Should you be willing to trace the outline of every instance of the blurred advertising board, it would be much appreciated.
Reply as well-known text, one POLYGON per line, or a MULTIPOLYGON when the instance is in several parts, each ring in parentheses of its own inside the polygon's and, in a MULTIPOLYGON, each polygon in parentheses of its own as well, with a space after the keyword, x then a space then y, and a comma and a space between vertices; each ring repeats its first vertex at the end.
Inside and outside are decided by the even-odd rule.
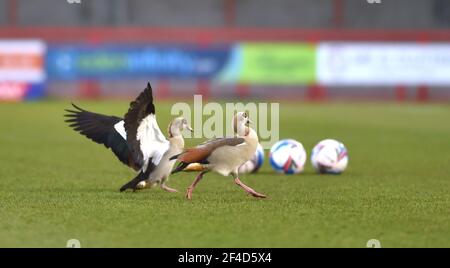
POLYGON ((450 85, 450 44, 410 43, 351 43, 331 42, 318 44, 317 74, 319 83, 326 85, 339 86, 339 85, 358 86, 364 85, 375 86, 418 85, 441 86, 446 86, 450 85))
POLYGON ((289 84, 309 84, 315 81, 316 51, 315 45, 301 44, 247 44, 241 44, 243 54, 242 71, 239 82, 259 84, 276 84, 280 85, 289 84))
POLYGON ((112 45, 94 46, 72 45, 54 46, 50 47, 47 57, 47 70, 50 79, 59 80, 74 80, 97 79, 110 80, 119 79, 158 78, 183 79, 194 79, 211 78, 222 69, 229 57, 230 47, 206 47, 167 45, 112 45))
POLYGON ((172 79, 206 79, 222 83, 246 83, 268 85, 285 85, 308 84, 314 82, 316 77, 316 50, 315 45, 303 44, 245 43, 232 45, 210 46, 166 45, 118 45, 110 44, 100 46, 68 45, 50 46, 46 61, 48 75, 50 80, 84 80, 91 79, 114 80, 121 80, 145 78, 172 79))
POLYGON ((0 40, 0 101, 17 101, 27 99, 33 99, 38 98, 44 95, 44 84, 46 79, 46 75, 44 63, 46 48, 46 44, 38 40, 0 40))
POLYGON ((282 44, 276 43, 243 43, 234 46, 232 55, 226 67, 220 75, 219 80, 224 82, 239 83, 244 83, 260 85, 305 85, 313 83, 316 78, 316 46, 311 44, 301 43, 282 44))

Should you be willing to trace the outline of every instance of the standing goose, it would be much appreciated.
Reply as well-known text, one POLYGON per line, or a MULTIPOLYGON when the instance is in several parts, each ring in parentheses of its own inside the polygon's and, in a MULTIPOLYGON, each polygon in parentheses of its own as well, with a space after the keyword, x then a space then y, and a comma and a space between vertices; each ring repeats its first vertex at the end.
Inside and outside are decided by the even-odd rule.
POLYGON ((69 113, 64 116, 69 118, 66 120, 74 130, 85 136, 93 141, 111 149, 118 159, 123 163, 138 172, 138 175, 128 183, 121 187, 120 191, 131 189, 135 190, 153 185, 159 183, 161 188, 170 192, 176 192, 176 190, 169 187, 166 184, 175 161, 170 160, 169 156, 181 153, 184 147, 184 140, 181 134, 181 130, 188 129, 192 131, 185 118, 180 117, 176 118, 169 124, 169 139, 167 140, 162 133, 157 123, 155 113, 155 108, 153 102, 152 89, 149 82, 147 87, 134 101, 130 103, 130 107, 123 119, 119 117, 104 115, 87 111, 73 104, 74 110, 65 110, 69 113))
POLYGON ((170 158, 171 159, 176 159, 181 162, 172 173, 181 171, 192 163, 198 163, 202 166, 202 170, 187 190, 186 196, 188 200, 192 199, 192 194, 195 187, 202 178, 205 173, 212 170, 224 176, 232 175, 236 184, 243 188, 245 191, 255 197, 264 198, 267 196, 257 192, 243 183, 239 178, 238 170, 240 166, 252 158, 257 148, 258 142, 258 137, 255 131, 248 126, 251 122, 246 112, 239 112, 234 117, 232 123, 235 137, 227 138, 216 138, 203 143, 194 148, 190 148, 181 153, 170 158))

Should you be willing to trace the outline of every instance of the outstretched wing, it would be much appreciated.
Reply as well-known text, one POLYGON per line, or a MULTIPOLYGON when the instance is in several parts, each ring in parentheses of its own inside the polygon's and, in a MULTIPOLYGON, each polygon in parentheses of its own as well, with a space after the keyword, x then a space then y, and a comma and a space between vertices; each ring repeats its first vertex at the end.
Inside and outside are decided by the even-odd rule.
POLYGON ((79 107, 72 103, 74 110, 66 109, 67 114, 63 115, 68 119, 64 120, 76 131, 97 143, 102 144, 107 148, 110 148, 119 160, 123 163, 130 166, 129 159, 129 155, 130 153, 126 139, 123 135, 123 119, 115 116, 109 116, 87 111, 79 107))
POLYGON ((214 150, 223 146, 236 146, 245 142, 245 138, 232 137, 228 138, 216 138, 205 142, 193 148, 188 148, 182 153, 178 155, 174 156, 170 158, 171 160, 176 159, 181 163, 171 172, 174 173, 182 170, 187 166, 192 163, 198 163, 205 164, 208 162, 208 158, 214 150))
POLYGON ((157 123, 155 113, 155 108, 153 102, 152 89, 149 82, 147 87, 136 99, 136 100, 130 103, 130 107, 124 118, 124 125, 127 136, 128 145, 135 165, 141 167, 145 171, 150 161, 154 164, 150 166, 156 166, 160 161, 165 152, 169 149, 169 143, 161 131, 157 123))

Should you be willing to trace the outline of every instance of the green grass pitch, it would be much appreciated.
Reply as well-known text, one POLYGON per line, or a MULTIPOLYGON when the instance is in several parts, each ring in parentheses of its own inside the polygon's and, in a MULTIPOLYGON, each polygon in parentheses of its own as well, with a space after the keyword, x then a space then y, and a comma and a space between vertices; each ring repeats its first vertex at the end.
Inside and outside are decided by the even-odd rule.
MULTIPOLYGON (((388 103, 338 103, 334 104, 280 103, 281 138, 293 138, 302 142, 309 153, 316 142, 331 137, 344 141, 349 151, 350 160, 348 170, 340 176, 315 175, 308 160, 304 174, 288 176, 275 174, 266 160, 259 174, 241 176, 244 182, 269 196, 266 200, 258 200, 248 196, 228 178, 209 173, 199 184, 191 202, 184 199, 184 192, 196 174, 188 173, 172 175, 169 185, 180 190, 177 194, 166 193, 157 188, 134 193, 119 193, 118 188, 135 174, 117 161, 111 152, 76 133, 63 122, 63 109, 69 107, 69 101, 47 101, 35 103, 0 104, 0 247, 65 247, 67 239, 79 239, 82 247, 365 247, 368 239, 379 239, 382 247, 450 247, 450 107, 445 105, 398 104, 388 103)), ((128 109, 128 102, 106 101, 102 102, 80 102, 81 107, 98 112, 121 115, 128 109)), ((165 131, 169 120, 170 102, 156 102, 159 126, 165 131)), ((187 145, 194 145, 196 141, 187 141, 187 145)))

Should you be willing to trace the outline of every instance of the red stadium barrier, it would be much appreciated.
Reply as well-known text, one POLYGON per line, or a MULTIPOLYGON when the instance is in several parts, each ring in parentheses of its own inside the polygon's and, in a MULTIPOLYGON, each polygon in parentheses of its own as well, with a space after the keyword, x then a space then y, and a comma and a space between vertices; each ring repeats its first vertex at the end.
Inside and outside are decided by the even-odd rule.
POLYGON ((321 85, 311 85, 308 89, 307 94, 307 98, 312 101, 322 101, 326 99, 327 97, 327 88, 321 85))
POLYGON ((395 87, 395 97, 396 101, 401 102, 405 101, 407 96, 406 95, 406 87, 402 85, 395 87))
POLYGON ((419 86, 417 90, 417 101, 421 102, 425 102, 429 100, 429 88, 427 86, 421 85, 423 86, 419 86))
POLYGON ((103 42, 153 42, 162 43, 166 42, 207 44, 214 43, 228 43, 242 41, 249 41, 256 42, 260 41, 295 42, 341 41, 399 41, 422 42, 439 42, 450 41, 450 30, 372 30, 360 29, 356 30, 342 29, 288 29, 266 28, 163 28, 141 27, 120 27, 116 28, 106 27, 91 27, 87 28, 75 27, 0 27, 0 38, 12 39, 17 38, 39 38, 49 42, 88 42, 93 44, 103 42))

